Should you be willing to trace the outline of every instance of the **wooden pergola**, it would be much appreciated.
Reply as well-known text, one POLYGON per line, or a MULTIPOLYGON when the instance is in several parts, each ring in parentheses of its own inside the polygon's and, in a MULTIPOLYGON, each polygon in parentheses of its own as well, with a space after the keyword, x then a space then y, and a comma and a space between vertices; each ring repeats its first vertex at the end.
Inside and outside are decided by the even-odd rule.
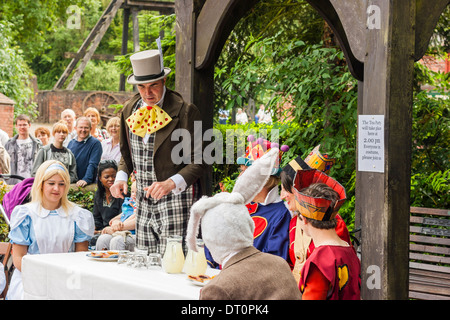
MULTIPOLYGON (((362 299, 408 299, 410 179, 411 167, 412 89, 414 63, 424 55, 439 17, 450 0, 406 0, 398 1, 376 0, 307 0, 325 19, 334 32, 344 53, 351 73, 358 81, 358 119, 382 118, 381 164, 374 169, 370 167, 372 163, 359 158, 362 149, 357 148, 356 205, 356 223, 361 226, 362 270, 362 299)), ((197 105, 203 116, 203 130, 211 128, 213 123, 214 65, 231 31, 239 21, 259 0, 176 0, 175 11, 177 17, 176 80, 176 90, 182 94, 184 99, 197 105)))

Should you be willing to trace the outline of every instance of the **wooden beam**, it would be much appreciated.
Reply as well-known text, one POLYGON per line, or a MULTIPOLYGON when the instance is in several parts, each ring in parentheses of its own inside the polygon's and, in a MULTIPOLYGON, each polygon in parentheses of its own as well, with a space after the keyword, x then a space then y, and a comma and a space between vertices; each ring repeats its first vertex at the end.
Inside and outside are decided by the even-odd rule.
MULTIPOLYGON (((111 54, 93 54, 91 58, 91 59, 96 60, 110 61, 114 61, 116 60, 116 56, 111 54)), ((77 53, 73 52, 65 52, 64 54, 64 58, 71 58, 69 59, 78 58, 79 60, 79 57, 77 57, 77 53)))
POLYGON ((361 261, 362 291, 362 298, 366 300, 389 299, 387 300, 408 299, 409 228, 411 139, 412 115, 412 97, 414 38, 415 0, 395 1, 373 0, 369 3, 379 8, 380 27, 367 30, 366 50, 367 54, 364 64, 364 77, 363 88, 360 88, 362 101, 358 101, 358 115, 384 115, 384 167, 382 172, 356 171, 356 216, 361 225, 361 238, 362 257, 361 261))
POLYGON ((106 9, 103 14, 81 46, 77 53, 77 55, 69 64, 61 76, 58 80, 52 90, 62 89, 64 84, 67 80, 74 69, 82 57, 86 55, 88 48, 97 36, 101 29, 103 25, 105 20, 114 8, 113 4, 117 1, 122 4, 124 0, 112 0, 108 7, 106 9))
POLYGON ((446 7, 446 6, 450 5, 450 0, 436 0, 432 1, 420 0, 416 0, 416 25, 421 27, 415 28, 415 50, 414 55, 415 61, 420 60, 425 53, 428 47, 430 39, 432 35, 440 16, 446 7))
POLYGON ((344 1, 338 0, 306 0, 310 5, 318 11, 330 27, 338 40, 340 47, 343 52, 350 71, 356 79, 362 81, 364 77, 365 42, 366 24, 365 14, 366 6, 359 0, 348 0, 344 1))
MULTIPOLYGON (((128 34, 129 26, 130 8, 124 8, 123 11, 123 21, 122 36, 121 55, 126 55, 127 53, 128 34)), ((120 74, 119 87, 119 91, 125 91, 125 83, 126 79, 124 74, 120 74)))
POLYGON ((71 80, 66 89, 69 90, 73 90, 81 76, 87 64, 91 58, 103 37, 117 13, 124 0, 112 0, 102 16, 100 20, 102 20, 101 24, 100 29, 94 38, 91 44, 83 57, 79 66, 75 72, 71 80))
MULTIPOLYGON (((185 101, 196 105, 202 115, 202 131, 212 128, 213 124, 214 70, 214 65, 199 70, 195 70, 194 65, 195 50, 196 24, 196 18, 204 4, 206 0, 181 0, 175 2, 176 22, 176 77, 175 81, 176 87, 176 91, 180 93, 185 101)), ((212 178, 212 168, 208 167, 206 174, 203 176, 206 188, 203 192, 208 195, 212 195, 212 188, 211 184, 212 178)))
POLYGON ((134 9, 132 9, 132 13, 133 31, 133 51, 136 52, 140 51, 139 34, 139 27, 138 10, 134 9))
POLYGON ((161 11, 170 12, 175 12, 175 2, 161 1, 146 1, 142 0, 140 1, 128 0, 124 3, 124 7, 133 8, 138 8, 139 10, 158 11, 163 12, 161 11))
POLYGON ((248 0, 244 1, 234 0, 223 0, 219 1, 213 0, 207 0, 204 5, 197 19, 195 28, 196 32, 195 43, 195 69, 207 68, 214 64, 218 58, 225 43, 229 35, 236 24, 259 0, 248 0))

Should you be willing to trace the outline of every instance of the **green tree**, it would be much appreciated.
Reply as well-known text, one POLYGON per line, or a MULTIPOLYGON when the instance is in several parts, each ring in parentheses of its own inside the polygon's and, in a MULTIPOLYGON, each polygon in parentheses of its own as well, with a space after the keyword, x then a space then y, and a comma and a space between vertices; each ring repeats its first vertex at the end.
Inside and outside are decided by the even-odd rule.
POLYGON ((0 38, 0 92, 16 102, 14 110, 15 117, 16 116, 23 113, 28 115, 32 118, 37 117, 36 104, 31 102, 34 96, 34 92, 31 85, 31 79, 33 75, 31 71, 23 57, 23 51, 17 46, 15 46, 11 38, 11 24, 4 21, 0 21, 0 34, 2 35, 0 38))

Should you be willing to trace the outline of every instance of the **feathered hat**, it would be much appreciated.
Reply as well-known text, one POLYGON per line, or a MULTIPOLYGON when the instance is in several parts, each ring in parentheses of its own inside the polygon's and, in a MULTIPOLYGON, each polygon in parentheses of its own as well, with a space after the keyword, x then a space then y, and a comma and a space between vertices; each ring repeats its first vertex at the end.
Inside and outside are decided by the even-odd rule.
POLYGON ((287 145, 282 145, 280 148, 278 143, 273 143, 269 141, 262 138, 255 139, 254 135, 248 135, 247 139, 249 143, 244 156, 238 157, 237 162, 240 165, 251 166, 255 160, 259 159, 267 153, 274 148, 279 149, 279 152, 277 162, 275 166, 271 175, 279 175, 281 171, 280 164, 282 155, 290 149, 287 145))
POLYGON ((239 176, 231 193, 223 192, 210 197, 203 197, 192 205, 190 217, 188 224, 186 240, 187 246, 192 250, 197 251, 196 240, 199 230, 200 222, 201 224, 202 236, 203 241, 210 251, 214 260, 221 264, 224 258, 231 253, 253 245, 254 223, 248 212, 246 205, 260 192, 270 176, 277 161, 280 151, 276 148, 272 148, 265 155, 259 158, 246 170, 239 176))
POLYGON ((345 188, 338 182, 324 173, 316 169, 309 169, 305 170, 297 170, 294 180, 293 190, 296 200, 297 209, 301 215, 315 220, 324 221, 329 221, 335 217, 339 209, 346 200, 346 195, 345 188), (301 190, 315 183, 324 183, 338 193, 339 198, 332 207, 332 201, 324 198, 318 198, 303 194, 301 190))

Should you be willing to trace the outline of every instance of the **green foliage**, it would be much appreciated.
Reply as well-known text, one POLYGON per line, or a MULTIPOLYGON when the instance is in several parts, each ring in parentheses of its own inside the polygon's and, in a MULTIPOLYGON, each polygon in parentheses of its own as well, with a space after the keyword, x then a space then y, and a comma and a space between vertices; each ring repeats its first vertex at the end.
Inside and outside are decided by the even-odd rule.
POLYGON ((79 188, 77 189, 70 189, 68 195, 68 197, 69 201, 73 202, 80 206, 81 207, 90 211, 93 212, 94 201, 93 201, 95 193, 96 192, 90 191, 85 191, 79 188))
POLYGON ((23 52, 19 47, 15 46, 10 35, 12 29, 12 24, 0 21, 0 92, 16 102, 14 110, 15 117, 16 116, 23 113, 29 115, 33 120, 37 115, 36 104, 30 102, 34 95, 31 85, 31 81, 32 73, 23 57, 23 52))
POLYGON ((80 79, 75 88, 75 90, 89 90, 112 91, 118 91, 119 87, 120 76, 120 72, 118 68, 114 62, 99 61, 95 62, 93 61, 89 61, 80 79))
MULTIPOLYGON (((18 45, 22 48, 24 57, 26 61, 30 61, 41 54, 52 45, 48 40, 49 33, 54 32, 56 23, 65 13, 67 7, 74 4, 78 5, 80 1, 68 0, 24 0, 22 1, 0 1, 0 20, 10 22, 12 26, 8 35, 14 40, 14 44, 18 45)), ((2 32, 2 37, 6 34, 2 32)))
POLYGON ((443 172, 441 171, 434 172, 429 175, 422 173, 418 173, 411 176, 411 206, 420 207, 425 207, 445 209, 450 209, 450 169, 443 172))
MULTIPOLYGON (((156 42, 162 31, 165 35, 161 39, 161 44, 164 60, 164 66, 169 68, 173 71, 166 77, 166 86, 170 88, 175 88, 175 50, 176 46, 175 23, 176 18, 174 14, 170 15, 164 15, 160 16, 145 12, 139 14, 140 46, 140 51, 154 49, 158 49, 156 42)), ((124 75, 128 75, 132 73, 132 69, 130 59, 129 59, 133 52, 132 47, 129 54, 118 57, 116 64, 124 75)))

